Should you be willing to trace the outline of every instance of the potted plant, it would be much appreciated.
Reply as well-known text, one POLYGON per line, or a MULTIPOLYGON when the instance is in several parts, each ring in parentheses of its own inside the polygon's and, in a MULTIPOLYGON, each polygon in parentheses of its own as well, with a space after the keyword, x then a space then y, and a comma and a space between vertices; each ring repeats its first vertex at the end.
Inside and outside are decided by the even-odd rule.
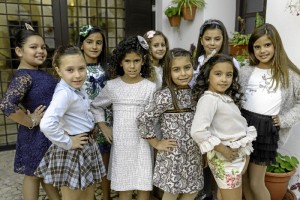
POLYGON ((171 6, 168 6, 166 10, 164 12, 167 17, 168 17, 170 25, 173 27, 177 27, 181 24, 180 23, 181 20, 179 7, 173 5, 169 5, 171 6))
POLYGON ((200 9, 204 8, 206 4, 205 0, 172 0, 172 3, 177 5, 179 9, 179 13, 183 12, 182 13, 182 15, 185 20, 189 20, 190 21, 194 20, 195 15, 196 11, 196 9, 200 9))
POLYGON ((298 159, 296 157, 292 156, 283 155, 279 153, 277 153, 276 158, 276 162, 267 166, 267 168, 265 176, 265 184, 269 191, 271 196, 271 200, 282 200, 287 191, 289 181, 292 175, 295 173, 299 163, 298 159))

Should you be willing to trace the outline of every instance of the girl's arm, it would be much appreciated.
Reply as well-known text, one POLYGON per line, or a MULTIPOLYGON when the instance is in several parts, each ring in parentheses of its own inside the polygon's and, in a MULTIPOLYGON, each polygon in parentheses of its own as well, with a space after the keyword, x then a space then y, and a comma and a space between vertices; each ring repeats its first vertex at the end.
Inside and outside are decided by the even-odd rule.
MULTIPOLYGON (((72 148, 72 146, 74 147, 72 140, 68 134, 61 126, 59 122, 63 121, 63 117, 68 109, 68 108, 70 104, 69 99, 72 98, 68 96, 68 92, 65 91, 65 90, 60 89, 56 90, 53 96, 52 100, 43 117, 40 124, 40 129, 51 142, 64 149, 68 150, 72 148)), ((72 139, 76 140, 76 137, 72 139)), ((77 136, 72 136, 75 137, 77 136)))
POLYGON ((106 139, 109 143, 112 143, 112 138, 113 140, 112 134, 112 130, 109 126, 108 127, 106 122, 98 122, 98 126, 101 130, 106 139))
POLYGON ((108 107, 108 106, 112 104, 112 99, 110 95, 109 82, 110 81, 108 81, 106 86, 102 89, 99 95, 92 101, 91 106, 91 112, 92 112, 96 122, 105 122, 105 111, 104 109, 108 107))
MULTIPOLYGON (((292 94, 289 94, 291 98, 294 98, 294 102, 295 102, 293 106, 290 110, 286 110, 283 112, 281 112, 282 114, 275 116, 274 115, 273 121, 274 125, 280 125, 281 128, 289 128, 296 124, 300 119, 300 114, 299 116, 300 110, 300 76, 294 72, 290 70, 289 71, 289 75, 290 73, 289 80, 290 78, 289 83, 290 85, 286 92, 292 92, 292 94)), ((286 107, 286 105, 283 106, 286 107)))
POLYGON ((199 146, 201 151, 203 154, 214 149, 215 146, 220 144, 221 140, 216 136, 211 134, 210 130, 212 121, 217 110, 217 98, 212 96, 213 95, 203 95, 199 100, 197 104, 197 108, 195 114, 192 124, 191 129, 191 136, 199 146))

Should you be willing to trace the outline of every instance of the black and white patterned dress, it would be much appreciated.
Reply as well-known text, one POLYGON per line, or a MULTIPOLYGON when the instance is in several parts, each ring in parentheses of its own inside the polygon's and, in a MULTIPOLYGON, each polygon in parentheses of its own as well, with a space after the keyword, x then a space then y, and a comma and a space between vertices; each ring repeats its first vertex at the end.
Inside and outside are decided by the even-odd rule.
POLYGON ((202 156, 199 148, 192 138, 191 139, 190 130, 194 114, 191 105, 191 101, 192 97, 191 93, 191 89, 180 89, 176 91, 177 99, 180 110, 175 110, 172 101, 170 89, 166 88, 156 92, 154 96, 154 104, 148 106, 145 111, 140 114, 137 119, 138 128, 143 138, 152 138, 156 137, 154 124, 157 119, 159 119, 163 139, 177 139, 177 148, 175 148, 170 152, 162 151, 158 151, 155 165, 153 181, 154 181, 154 185, 165 191, 173 194, 188 193, 192 193, 200 191, 203 187, 202 161, 201 163, 202 156))

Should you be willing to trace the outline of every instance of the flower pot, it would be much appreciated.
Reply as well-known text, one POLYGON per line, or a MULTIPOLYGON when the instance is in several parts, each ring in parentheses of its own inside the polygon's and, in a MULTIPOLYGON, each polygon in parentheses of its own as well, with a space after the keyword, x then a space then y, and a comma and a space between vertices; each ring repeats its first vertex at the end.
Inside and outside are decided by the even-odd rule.
POLYGON ((265 177, 265 182, 266 186, 269 191, 271 196, 271 200, 282 200, 287 191, 289 181, 291 177, 296 171, 297 170, 293 170, 293 171, 285 173, 274 173, 266 172, 265 177))
POLYGON ((193 5, 191 6, 191 10, 189 6, 185 6, 184 4, 181 8, 182 15, 185 20, 192 21, 194 20, 197 7, 193 5))
POLYGON ((170 26, 175 27, 179 27, 181 19, 180 15, 176 15, 174 16, 168 17, 170 25, 170 26))
POLYGON ((238 45, 230 44, 229 47, 230 51, 229 52, 231 56, 245 55, 246 54, 247 56, 248 52, 248 46, 246 45, 238 45))

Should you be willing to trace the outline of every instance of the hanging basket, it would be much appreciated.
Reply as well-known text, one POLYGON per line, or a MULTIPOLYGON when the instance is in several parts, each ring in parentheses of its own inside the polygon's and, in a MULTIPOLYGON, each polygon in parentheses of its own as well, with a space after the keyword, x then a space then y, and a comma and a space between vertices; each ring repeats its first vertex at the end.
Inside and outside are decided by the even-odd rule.
POLYGON ((193 5, 190 7, 185 5, 184 4, 181 8, 182 15, 185 20, 192 21, 194 20, 197 7, 193 5))
POLYGON ((170 26, 175 27, 179 27, 181 20, 181 19, 180 15, 176 15, 174 16, 168 17, 170 25, 170 26))

